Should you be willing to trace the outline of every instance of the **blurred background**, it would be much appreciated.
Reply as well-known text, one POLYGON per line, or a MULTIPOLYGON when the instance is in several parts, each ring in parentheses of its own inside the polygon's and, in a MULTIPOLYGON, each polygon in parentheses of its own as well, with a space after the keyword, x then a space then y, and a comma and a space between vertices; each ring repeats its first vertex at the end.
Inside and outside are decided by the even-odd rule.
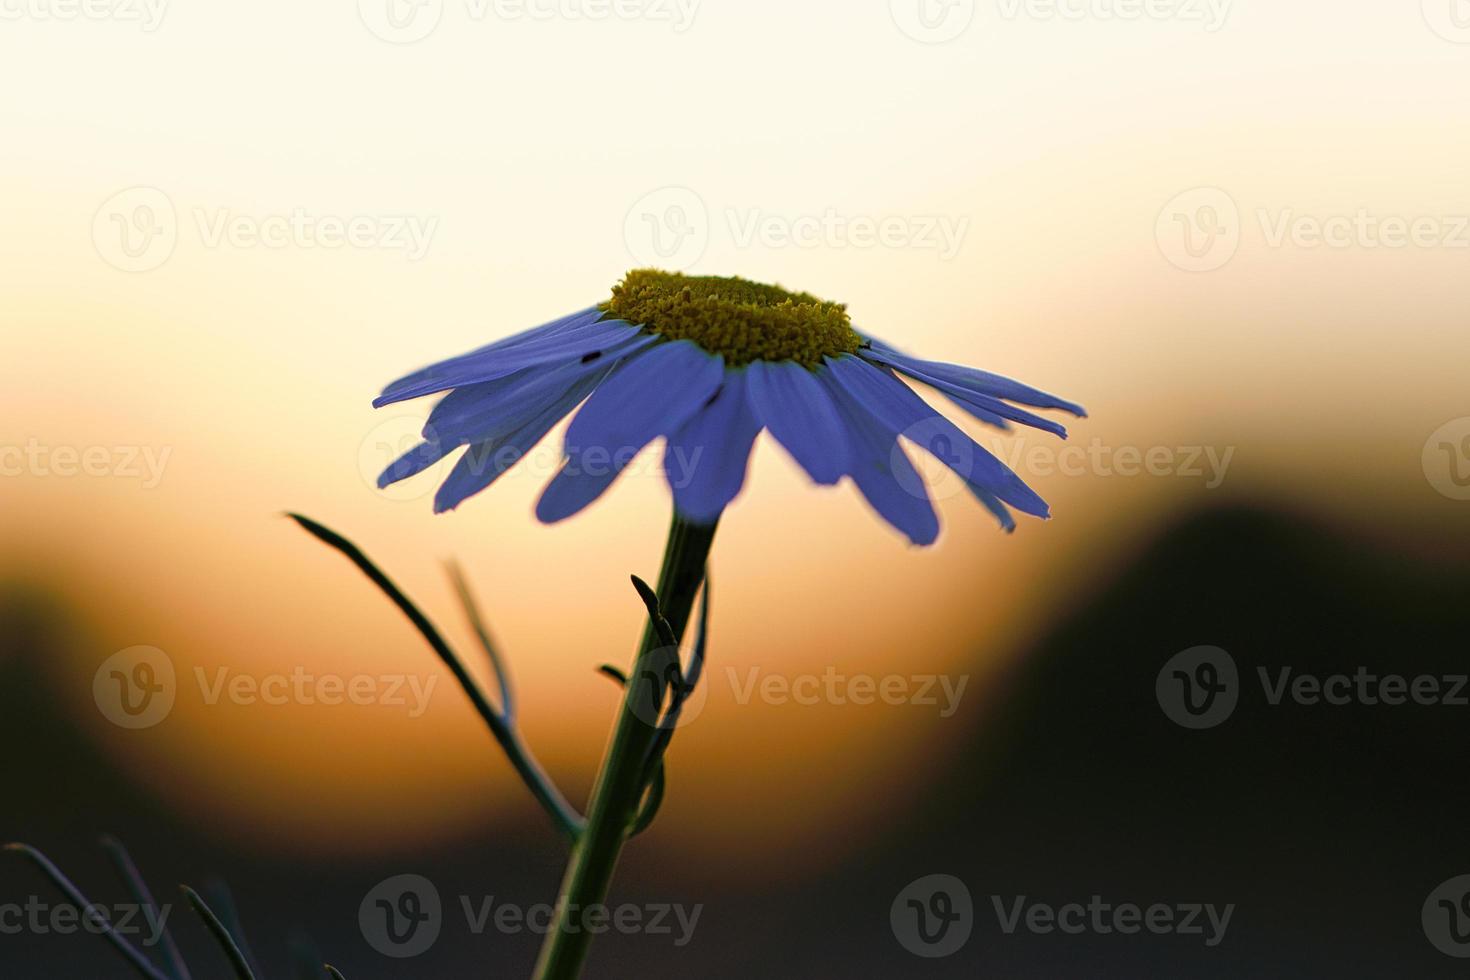
MULTIPOLYGON (((1470 870, 1461 824, 1467 707, 1451 703, 1272 703, 1259 674, 1444 677, 1463 672, 1470 562, 1469 201, 1463 168, 1470 15, 1456 0, 1377 6, 1255 0, 809 0, 431 0, 199 6, 159 0, 15 0, 0 7, 0 181, 0 727, 7 773, 0 836, 44 848, 98 901, 125 902, 95 839, 121 834, 166 902, 176 882, 229 881, 264 976, 292 976, 293 950, 315 948, 350 977, 527 976, 540 937, 466 922, 461 897, 527 906, 553 898, 565 856, 469 705, 408 625, 350 566, 280 516, 297 509, 354 537, 467 649, 472 646, 442 564, 462 563, 513 666, 526 736, 572 799, 585 798, 619 695, 595 667, 629 659, 643 613, 626 576, 655 576, 670 504, 654 451, 578 519, 548 529, 530 514, 559 440, 453 515, 432 515, 433 475, 380 492, 373 477, 412 441, 433 400, 373 411, 370 398, 405 371, 600 301, 630 266, 765 279, 847 303, 858 326, 910 351, 1012 375, 1088 406, 1069 437, 970 430, 1047 498, 1056 517, 1005 536, 951 479, 931 473, 945 531, 934 549, 912 550, 846 486, 815 489, 768 440, 718 534, 708 694, 675 741, 664 814, 625 855, 613 901, 703 907, 689 943, 646 932, 600 939, 588 976, 1457 976, 1470 946, 1470 907, 1437 944, 1436 889, 1470 870), (1235 905, 1225 937, 1005 931, 994 904, 1089 902, 1235 905), (423 875, 444 900, 440 938, 415 958, 385 956, 359 922, 359 907, 381 880, 423 875), (1199 729, 1170 718, 1167 663, 1201 644, 1223 649, 1236 670, 1234 713, 1199 729), (948 956, 918 955, 900 920, 909 884, 938 873, 966 884, 973 934, 948 956), (110 667, 142 647, 169 693, 152 714, 133 716, 108 699, 110 667), (358 681, 366 696, 335 704, 322 685, 358 681), (307 676, 276 704, 247 693, 307 676), (866 682, 893 694, 854 704, 866 682)), ((0 927, 4 976, 124 976, 125 966, 94 936, 0 927)), ((0 904, 55 897, 30 865, 5 855, 0 904)), ((202 977, 224 975, 202 929, 181 908, 174 925, 202 977)))

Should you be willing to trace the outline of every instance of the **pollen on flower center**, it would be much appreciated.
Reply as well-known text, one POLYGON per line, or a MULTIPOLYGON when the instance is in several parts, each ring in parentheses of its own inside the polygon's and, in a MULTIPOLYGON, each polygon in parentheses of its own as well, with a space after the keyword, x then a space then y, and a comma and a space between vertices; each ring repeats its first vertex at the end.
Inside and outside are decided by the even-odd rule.
POLYGON ((754 361, 795 361, 812 369, 822 363, 822 357, 857 352, 863 340, 853 329, 845 305, 823 301, 813 296, 735 277, 690 276, 651 269, 631 270, 613 290, 612 298, 599 307, 609 315, 668 338, 691 340, 707 351, 722 355, 728 366, 741 366, 754 361))

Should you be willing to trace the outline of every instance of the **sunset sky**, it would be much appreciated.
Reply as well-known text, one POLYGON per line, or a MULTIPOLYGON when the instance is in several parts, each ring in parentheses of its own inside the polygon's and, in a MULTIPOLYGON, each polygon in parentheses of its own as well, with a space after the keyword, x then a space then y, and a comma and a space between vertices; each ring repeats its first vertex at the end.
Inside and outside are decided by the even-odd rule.
POLYGON ((943 538, 920 551, 872 516, 850 485, 816 489, 768 439, 716 540, 709 697, 676 742, 668 841, 814 860, 857 842, 827 837, 822 817, 843 810, 883 822, 911 768, 941 760, 957 729, 937 708, 778 704, 741 696, 753 675, 967 676, 975 705, 1003 696, 998 673, 1173 516, 1221 499, 1265 499, 1406 549, 1433 547, 1433 526, 1466 505, 1434 463, 1437 442, 1466 437, 1470 234, 1465 174, 1470 35, 1435 4, 1177 3, 1174 16, 1121 19, 1110 4, 1063 5, 1083 16, 1044 16, 1038 3, 959 3, 960 32, 939 44, 895 2, 649 1, 601 18, 571 7, 429 3, 436 26, 406 44, 374 4, 252 3, 121 7, 143 16, 60 19, 43 3, 9 5, 0 32, 3 224, 0 228, 0 581, 50 594, 76 619, 71 657, 51 665, 51 698, 161 800, 249 841, 347 852, 452 836, 532 807, 454 684, 407 625, 353 569, 280 516, 300 510, 358 540, 467 650, 472 647, 441 563, 462 562, 514 667, 528 738, 576 797, 586 789, 610 726, 617 692, 594 668, 630 657, 643 614, 626 576, 655 577, 670 502, 653 453, 583 516, 548 529, 530 515, 559 443, 451 515, 432 514, 433 475, 381 492, 371 480, 420 425, 433 400, 373 411, 371 397, 403 372, 601 301, 627 268, 656 265, 770 281, 846 303, 859 327, 913 352, 1008 374, 1087 405, 1063 456, 1050 436, 972 431, 1050 500, 1055 517, 1008 535, 936 472, 943 538), (406 675, 435 689, 420 717, 399 706, 211 704, 195 678, 241 674, 406 675), (181 682, 173 715, 155 728, 126 732, 97 712, 91 682, 104 659, 136 644, 164 650, 181 682), (351 825, 297 801, 321 793, 355 810, 351 825))

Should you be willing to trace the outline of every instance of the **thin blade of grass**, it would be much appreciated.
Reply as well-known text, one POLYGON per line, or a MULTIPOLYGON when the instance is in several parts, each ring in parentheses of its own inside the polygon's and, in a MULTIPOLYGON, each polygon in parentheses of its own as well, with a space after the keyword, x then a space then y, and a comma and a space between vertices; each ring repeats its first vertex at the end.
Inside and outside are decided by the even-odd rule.
POLYGON ((249 967, 253 973, 260 974, 261 970, 246 937, 241 919, 229 888, 224 881, 214 878, 205 882, 204 891, 210 906, 216 913, 221 923, 231 935, 249 967))
POLYGON ((486 626, 478 605, 459 566, 452 562, 447 565, 449 574, 471 627, 494 670, 500 692, 501 711, 507 722, 513 724, 516 718, 516 700, 508 669, 486 626))
MULTIPOLYGON (((336 532, 302 515, 292 513, 288 515, 309 533, 345 556, 387 596, 411 622, 435 652, 450 668, 467 691, 473 690, 472 698, 483 702, 483 698, 455 654, 432 623, 404 593, 352 542, 336 532)), ((499 725, 499 718, 491 709, 487 715, 496 718, 495 724, 499 725)))
MULTIPOLYGON (((20 854, 29 859, 84 916, 94 906, 71 881, 41 852, 27 845, 14 843, 4 845, 4 850, 20 854)), ((106 918, 94 914, 91 920, 103 926, 102 933, 108 940, 128 961, 137 973, 149 980, 171 980, 168 976, 158 969, 114 929, 106 918)))
POLYGON ((350 540, 303 515, 289 513, 290 517, 309 533, 345 556, 385 594, 410 621, 452 673, 532 794, 546 811, 559 831, 574 845, 580 837, 585 821, 559 791, 533 757, 517 732, 488 700, 462 662, 431 622, 403 592, 350 540))
MULTIPOLYGON (((149 888, 127 850, 118 839, 106 834, 101 840, 101 845, 110 857, 120 876, 124 880, 133 896, 154 922, 158 921, 159 908, 149 888)), ((190 974, 170 931, 166 925, 160 932, 160 944, 165 962, 165 968, 173 980, 191 980, 190 974)))
POLYGON ((199 916, 228 959, 238 980, 255 980, 254 975, 243 953, 228 930, 197 892, 185 884, 181 888, 190 905, 199 916))

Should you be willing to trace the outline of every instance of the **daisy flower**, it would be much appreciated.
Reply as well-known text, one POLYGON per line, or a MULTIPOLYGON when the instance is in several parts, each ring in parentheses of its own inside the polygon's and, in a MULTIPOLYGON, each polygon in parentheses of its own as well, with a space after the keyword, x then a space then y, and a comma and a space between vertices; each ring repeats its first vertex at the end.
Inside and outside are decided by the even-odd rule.
POLYGON ((752 446, 763 429, 769 432, 815 483, 831 485, 848 476, 878 514, 917 545, 932 544, 940 529, 928 491, 902 444, 915 444, 950 468, 1008 531, 1016 526, 1010 510, 1047 517, 1047 504, 1012 471, 917 394, 903 378, 937 390, 975 419, 1004 429, 1017 422, 1065 437, 1065 428, 1020 406, 1086 415, 1080 406, 1010 379, 973 368, 918 359, 854 328, 844 305, 738 278, 690 276, 647 269, 629 272, 608 301, 410 374, 387 386, 375 407, 445 392, 428 419, 421 443, 387 467, 378 480, 380 488, 409 477, 464 449, 434 498, 436 512, 448 511, 486 488, 525 457, 564 418, 580 406, 566 432, 560 467, 537 502, 536 515, 546 524, 569 518, 600 497, 643 449, 659 438, 666 440, 663 464, 678 515, 695 524, 712 524, 742 489, 752 446))

